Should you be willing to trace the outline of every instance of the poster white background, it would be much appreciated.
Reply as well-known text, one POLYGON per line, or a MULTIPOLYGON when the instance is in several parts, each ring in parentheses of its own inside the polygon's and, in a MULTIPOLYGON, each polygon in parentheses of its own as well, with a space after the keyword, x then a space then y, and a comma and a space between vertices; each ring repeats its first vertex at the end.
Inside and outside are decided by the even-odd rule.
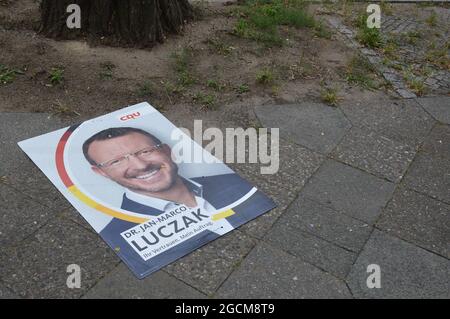
MULTIPOLYGON (((121 186, 92 172, 90 165, 84 157, 82 150, 82 146, 85 140, 98 132, 111 127, 130 127, 139 128, 149 132, 171 147, 178 142, 171 140, 172 130, 179 130, 167 119, 147 103, 141 103, 85 122, 72 134, 67 145, 64 158, 67 170, 74 184, 87 195, 98 202, 119 211, 124 190, 121 186), (127 114, 139 112, 142 116, 124 122, 120 118, 127 114)), ((95 210, 82 203, 71 194, 62 183, 57 173, 55 162, 55 153, 58 142, 67 129, 67 128, 30 139, 19 143, 20 146, 93 227, 99 233, 112 218, 95 210)), ((231 173, 233 171, 222 163, 207 164, 203 163, 192 163, 186 158, 182 163, 178 164, 180 175, 187 178, 231 173)), ((185 143, 194 143, 187 146, 194 146, 193 152, 203 152, 202 148, 197 144, 185 139, 185 143)))

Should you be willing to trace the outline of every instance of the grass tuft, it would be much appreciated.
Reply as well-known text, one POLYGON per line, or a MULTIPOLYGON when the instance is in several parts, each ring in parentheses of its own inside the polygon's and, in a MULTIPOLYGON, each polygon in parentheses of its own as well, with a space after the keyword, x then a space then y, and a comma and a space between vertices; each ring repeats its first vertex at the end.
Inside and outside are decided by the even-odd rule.
POLYGON ((376 28, 369 28, 367 25, 367 20, 368 16, 367 13, 359 15, 356 20, 355 24, 358 29, 357 36, 357 40, 363 45, 369 48, 380 48, 383 43, 381 35, 380 30, 376 28))
POLYGON ((375 68, 363 57, 359 55, 355 55, 350 61, 347 66, 346 70, 346 74, 345 74, 347 82, 351 84, 355 84, 364 88, 372 90, 373 89, 377 89, 379 86, 374 78, 376 73, 375 68))
POLYGON ((51 69, 49 76, 49 79, 52 85, 54 85, 54 86, 62 84, 64 80, 64 73, 65 71, 63 67, 59 67, 59 66, 51 69))
POLYGON ((405 80, 407 85, 417 96, 421 96, 425 94, 427 89, 425 84, 423 80, 421 78, 414 76, 410 70, 408 70, 403 73, 403 76, 405 80))
POLYGON ((273 73, 270 69, 266 68, 265 68, 261 70, 256 74, 256 82, 260 84, 266 85, 271 84, 274 82, 275 77, 273 73))
POLYGON ((285 41, 279 31, 279 27, 284 26, 288 26, 296 28, 310 28, 317 29, 316 31, 319 35, 328 36, 328 32, 322 25, 317 23, 313 17, 306 11, 306 7, 304 1, 296 0, 251 0, 247 0, 238 11, 239 19, 234 29, 234 34, 240 37, 254 40, 262 43, 268 46, 282 46, 285 41))
POLYGON ((216 103, 216 98, 214 95, 210 94, 205 94, 201 92, 197 92, 193 97, 193 99, 194 101, 207 109, 211 109, 215 107, 216 103))
POLYGON ((437 26, 438 22, 438 18, 436 12, 433 11, 428 17, 425 21, 430 27, 434 27, 437 26))
POLYGON ((321 92, 321 98, 323 102, 331 106, 337 106, 340 99, 338 96, 337 91, 337 90, 333 88, 323 88, 321 92))
POLYGON ((17 73, 18 73, 17 70, 14 70, 9 68, 5 66, 0 64, 0 84, 8 84, 13 82, 17 73))
POLYGON ((138 86, 137 93, 138 97, 142 98, 151 96, 155 93, 155 89, 153 83, 149 81, 146 81, 144 82, 138 86))
POLYGON ((207 87, 212 89, 218 92, 219 92, 223 91, 226 87, 226 85, 224 84, 222 84, 215 80, 211 80, 211 79, 207 81, 206 85, 207 87))
POLYGON ((109 62, 105 62, 100 64, 101 71, 100 71, 99 75, 102 80, 111 79, 113 76, 114 70, 116 67, 113 63, 109 62))
POLYGON ((238 94, 242 94, 246 93, 250 91, 250 87, 246 84, 240 84, 236 89, 236 90, 238 94))
POLYGON ((179 85, 184 86, 182 87, 193 85, 196 81, 196 80, 192 73, 190 69, 190 60, 192 56, 191 49, 185 48, 180 51, 173 54, 172 57, 175 70, 178 76, 178 81, 179 85))

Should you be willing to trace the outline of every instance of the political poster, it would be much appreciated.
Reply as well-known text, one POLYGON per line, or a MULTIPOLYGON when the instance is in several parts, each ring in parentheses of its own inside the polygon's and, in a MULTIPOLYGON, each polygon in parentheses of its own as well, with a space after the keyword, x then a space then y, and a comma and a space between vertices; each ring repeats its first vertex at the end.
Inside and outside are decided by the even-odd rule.
POLYGON ((20 142, 19 146, 43 172, 56 187, 132 271, 139 278, 143 278, 168 264, 229 232, 274 208, 274 202, 264 194, 192 140, 186 132, 178 128, 148 103, 140 103, 81 123, 20 142))

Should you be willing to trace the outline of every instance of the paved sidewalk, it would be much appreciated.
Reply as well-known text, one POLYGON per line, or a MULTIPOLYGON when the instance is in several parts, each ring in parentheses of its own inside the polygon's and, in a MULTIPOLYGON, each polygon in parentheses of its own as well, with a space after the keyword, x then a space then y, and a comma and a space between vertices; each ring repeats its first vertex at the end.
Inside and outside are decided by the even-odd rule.
POLYGON ((413 98, 420 96, 448 95, 450 88, 450 71, 448 67, 448 58, 449 50, 446 40, 450 35, 450 28, 448 22, 450 18, 450 8, 436 6, 436 7, 419 8, 406 5, 399 5, 389 8, 389 4, 386 4, 387 8, 382 8, 379 36, 383 43, 377 48, 371 48, 364 45, 358 40, 359 29, 351 21, 351 16, 355 17, 365 12, 365 6, 360 3, 359 10, 353 11, 345 18, 333 11, 327 12, 325 19, 329 25, 338 31, 339 38, 366 58, 385 79, 396 93, 403 98, 413 98))
POLYGON ((280 171, 274 176, 261 176, 256 165, 234 165, 237 171, 259 187, 277 202, 278 208, 198 250, 141 281, 135 279, 129 271, 16 145, 17 141, 68 125, 46 114, 4 113, 0 115, 0 134, 2 138, 0 176, 1 219, 0 230, 0 298, 45 297, 95 298, 99 297, 166 298, 373 298, 435 297, 449 299, 450 251, 450 97, 433 97, 423 99, 362 101, 343 105, 337 108, 311 103, 257 107, 255 111, 263 126, 281 128, 280 171), (83 276, 81 289, 68 289, 66 267, 73 263, 80 264, 83 276), (366 283, 370 263, 381 266, 381 289, 368 289, 366 283))

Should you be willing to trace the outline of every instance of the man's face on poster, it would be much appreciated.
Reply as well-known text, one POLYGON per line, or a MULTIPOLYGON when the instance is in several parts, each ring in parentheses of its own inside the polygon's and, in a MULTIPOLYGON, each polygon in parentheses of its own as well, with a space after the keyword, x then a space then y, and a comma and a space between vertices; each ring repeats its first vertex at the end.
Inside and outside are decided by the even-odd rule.
POLYGON ((126 135, 106 140, 95 141, 89 146, 88 155, 99 165, 91 167, 95 172, 116 182, 126 188, 140 192, 151 193, 163 192, 169 189, 175 184, 178 173, 178 168, 171 158, 171 149, 166 145, 162 145, 158 146, 149 136, 134 132, 126 135))

